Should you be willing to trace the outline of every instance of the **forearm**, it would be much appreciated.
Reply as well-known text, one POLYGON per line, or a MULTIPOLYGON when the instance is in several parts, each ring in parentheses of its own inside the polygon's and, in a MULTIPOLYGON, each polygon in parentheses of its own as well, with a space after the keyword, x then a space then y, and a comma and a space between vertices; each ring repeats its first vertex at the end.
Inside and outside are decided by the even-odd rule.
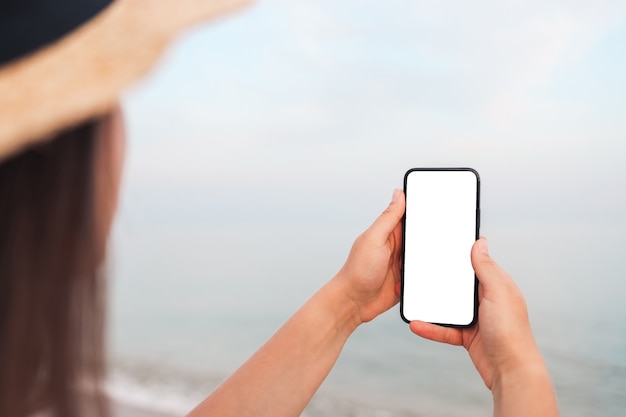
POLYGON ((214 392, 189 414, 189 417, 214 416, 218 415, 223 417, 234 416, 276 417, 299 416, 304 408, 325 378, 336 361, 346 340, 358 324, 354 306, 344 298, 341 285, 334 280, 323 287, 274 334, 272 338, 214 392))
POLYGON ((492 389, 494 400, 494 417, 525 417, 529 416, 558 417, 559 413, 556 396, 546 367, 540 356, 536 362, 531 362, 526 366, 516 371, 504 373, 496 378, 492 389))

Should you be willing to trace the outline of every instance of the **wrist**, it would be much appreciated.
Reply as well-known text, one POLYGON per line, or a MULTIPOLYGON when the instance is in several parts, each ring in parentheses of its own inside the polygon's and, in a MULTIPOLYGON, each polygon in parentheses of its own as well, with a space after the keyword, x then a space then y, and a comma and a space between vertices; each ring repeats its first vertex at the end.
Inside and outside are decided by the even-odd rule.
POLYGON ((494 416, 527 416, 531 415, 557 417, 559 416, 558 404, 548 371, 542 359, 529 361, 525 366, 498 373, 491 388, 494 402, 494 416))
POLYGON ((493 384, 491 390, 495 395, 504 391, 540 383, 544 381, 550 381, 548 372, 545 364, 539 353, 532 353, 523 361, 519 361, 514 365, 510 364, 502 367, 494 374, 493 384))
POLYGON ((345 280, 338 274, 323 287, 322 291, 327 293, 330 304, 330 308, 333 312, 334 319, 338 330, 348 335, 352 333, 362 322, 358 303, 350 296, 350 289, 345 280))

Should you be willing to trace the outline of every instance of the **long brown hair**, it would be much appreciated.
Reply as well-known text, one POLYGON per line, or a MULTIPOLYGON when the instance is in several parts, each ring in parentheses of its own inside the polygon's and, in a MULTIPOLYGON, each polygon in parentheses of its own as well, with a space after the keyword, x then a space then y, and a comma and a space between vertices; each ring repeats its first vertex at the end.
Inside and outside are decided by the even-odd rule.
POLYGON ((43 145, 0 162, 0 416, 25 417, 42 410, 53 416, 74 417, 85 414, 103 416, 108 415, 108 405, 100 390, 105 368, 104 337, 104 281, 99 269, 103 239, 98 227, 96 171, 99 120, 93 120, 66 131, 43 145))

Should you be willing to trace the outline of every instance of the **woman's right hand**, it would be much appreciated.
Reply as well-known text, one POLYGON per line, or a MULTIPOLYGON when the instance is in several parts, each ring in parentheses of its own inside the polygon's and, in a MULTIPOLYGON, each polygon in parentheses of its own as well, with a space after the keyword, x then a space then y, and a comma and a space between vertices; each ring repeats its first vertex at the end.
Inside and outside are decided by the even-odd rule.
POLYGON ((479 298, 478 321, 474 326, 464 329, 445 327, 418 321, 411 322, 410 327, 413 332, 422 337, 439 342, 464 346, 487 387, 493 392, 495 405, 495 415, 527 415, 558 416, 558 408, 548 373, 533 336, 523 295, 509 275, 489 257, 486 239, 482 237, 474 243, 471 253, 472 264, 479 281, 479 298), (526 400, 533 404, 525 404, 526 400))

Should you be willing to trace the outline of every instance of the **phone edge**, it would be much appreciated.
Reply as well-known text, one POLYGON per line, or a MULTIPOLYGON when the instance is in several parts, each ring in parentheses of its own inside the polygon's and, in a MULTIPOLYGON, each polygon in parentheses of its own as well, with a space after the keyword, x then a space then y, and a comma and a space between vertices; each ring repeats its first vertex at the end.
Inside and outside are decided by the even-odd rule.
MULTIPOLYGON (((475 175, 477 183, 476 198, 476 202, 475 241, 480 238, 480 226, 481 212, 480 207, 481 185, 481 180, 480 175, 476 169, 468 167, 433 167, 431 168, 410 168, 405 172, 403 182, 403 190, 406 199, 406 188, 408 176, 412 171, 467 171, 471 172, 475 175)), ((407 323, 412 322, 404 316, 403 308, 404 294, 404 276, 405 248, 406 216, 406 208, 402 218, 402 236, 401 259, 400 282, 400 298, 399 305, 400 315, 403 321, 407 323)), ((478 319, 478 288, 479 282, 475 273, 474 276, 475 281, 474 286, 474 309, 472 321, 468 324, 431 323, 444 327, 461 328, 469 328, 475 325, 478 319)))

